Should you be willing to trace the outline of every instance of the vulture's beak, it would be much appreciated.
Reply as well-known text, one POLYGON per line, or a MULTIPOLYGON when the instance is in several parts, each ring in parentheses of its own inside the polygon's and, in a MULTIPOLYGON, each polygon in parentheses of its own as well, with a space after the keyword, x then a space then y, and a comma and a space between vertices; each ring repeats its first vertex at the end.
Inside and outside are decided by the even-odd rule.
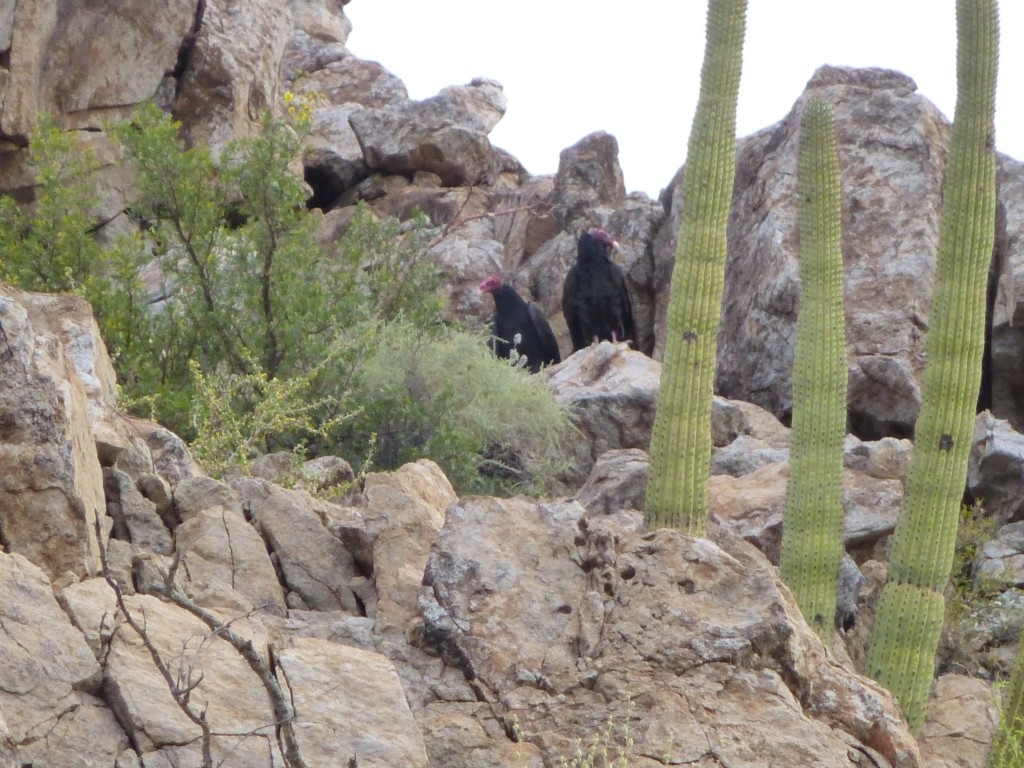
POLYGON ((619 266, 623 267, 625 263, 626 255, 618 241, 613 241, 611 255, 612 261, 619 266))

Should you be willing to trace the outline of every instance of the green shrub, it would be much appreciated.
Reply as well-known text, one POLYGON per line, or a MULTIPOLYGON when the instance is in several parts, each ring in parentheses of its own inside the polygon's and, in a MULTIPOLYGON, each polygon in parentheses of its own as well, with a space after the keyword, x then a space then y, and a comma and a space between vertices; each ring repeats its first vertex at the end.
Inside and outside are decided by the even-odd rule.
POLYGON ((423 456, 436 459, 462 490, 520 490, 541 488, 556 468, 557 444, 568 419, 541 381, 492 358, 482 338, 441 323, 440 274, 425 255, 436 233, 421 215, 401 224, 360 207, 328 257, 315 237, 316 220, 305 208, 306 188, 294 172, 309 111, 293 109, 294 121, 265 117, 258 134, 213 152, 204 146, 185 147, 177 124, 152 106, 145 106, 128 123, 109 127, 137 176, 139 194, 128 213, 139 225, 140 234, 103 251, 92 238, 95 160, 73 137, 47 122, 33 136, 32 160, 40 171, 38 202, 25 213, 12 200, 1 200, 0 244, 8 253, 2 277, 31 290, 76 291, 94 303, 103 335, 113 355, 125 401, 185 437, 211 473, 244 473, 252 459, 266 451, 331 452, 384 470, 423 456), (145 289, 138 276, 145 266, 159 276, 145 289))

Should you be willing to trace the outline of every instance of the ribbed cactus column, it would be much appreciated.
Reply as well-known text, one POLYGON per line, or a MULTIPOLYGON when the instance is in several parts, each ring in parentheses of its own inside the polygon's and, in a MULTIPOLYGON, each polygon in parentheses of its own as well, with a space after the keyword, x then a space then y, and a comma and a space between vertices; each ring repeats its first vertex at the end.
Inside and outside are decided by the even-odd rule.
POLYGON ((998 10, 996 0, 957 0, 957 98, 944 196, 934 291, 926 347, 927 360, 922 391, 922 406, 915 429, 914 454, 906 485, 906 505, 891 542, 889 582, 883 590, 876 612, 874 633, 868 660, 868 673, 888 688, 897 698, 913 730, 921 728, 934 668, 934 658, 943 619, 943 591, 950 573, 981 372, 987 273, 993 247, 995 206, 994 111, 998 50, 998 10))
POLYGON ((842 553, 842 484, 843 444, 846 422, 847 370, 841 240, 840 180, 832 105, 820 98, 811 98, 805 106, 801 124, 799 171, 800 219, 800 276, 802 285, 794 351, 792 436, 787 501, 783 521, 781 576, 792 591, 806 619, 827 646, 832 643, 839 563, 842 553))
POLYGON ((707 515, 711 448, 710 417, 727 246, 726 231, 735 174, 735 121, 745 28, 746 0, 710 0, 708 6, 705 55, 701 73, 700 95, 690 135, 683 189, 683 207, 667 314, 667 333, 658 405, 650 450, 650 465, 646 504, 647 528, 670 527, 703 534, 707 515))
POLYGON ((988 764, 989 768, 1009 768, 1024 765, 1024 632, 1020 638, 1016 663, 1010 679, 1002 704, 1001 724, 989 756, 988 764))

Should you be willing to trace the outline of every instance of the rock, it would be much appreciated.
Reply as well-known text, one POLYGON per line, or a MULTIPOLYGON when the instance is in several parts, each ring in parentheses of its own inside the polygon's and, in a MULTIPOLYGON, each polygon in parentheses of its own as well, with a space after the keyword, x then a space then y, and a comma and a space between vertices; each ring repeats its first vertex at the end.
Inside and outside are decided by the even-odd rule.
POLYGON ((288 607, 318 610, 342 610, 359 616, 363 613, 353 588, 353 580, 359 575, 353 557, 341 542, 327 530, 326 521, 335 505, 316 500, 303 491, 286 490, 262 480, 240 479, 232 482, 232 488, 241 496, 254 525, 266 541, 277 561, 288 596, 288 607))
POLYGON ((107 644, 116 627, 115 617, 117 612, 116 595, 105 579, 101 577, 95 577, 69 585, 58 593, 57 599, 64 612, 82 632, 85 640, 97 660, 104 658, 107 644))
POLYGON ((103 471, 104 485, 107 501, 107 512, 113 520, 113 529, 111 535, 115 538, 131 542, 144 549, 160 554, 170 554, 172 550, 172 541, 171 534, 156 510, 156 505, 141 494, 132 478, 125 473, 111 467, 105 467, 103 471))
POLYGON ((576 495, 576 500, 592 515, 611 515, 625 509, 644 510, 649 461, 647 453, 639 449, 613 449, 601 455, 595 463, 586 481, 576 495))
POLYGON ((544 768, 541 750, 534 744, 527 742, 515 743, 503 735, 504 723, 498 723, 483 704, 467 703, 432 704, 415 712, 416 724, 421 733, 431 765, 449 768, 476 768, 481 765, 496 768, 544 768))
POLYGON ((999 202, 996 221, 997 227, 994 260, 999 269, 999 278, 993 306, 991 347, 992 357, 992 410, 1000 418, 1008 420, 1016 431, 1024 431, 1024 389, 1020 386, 1024 378, 1024 363, 1019 352, 1024 344, 1024 330, 1020 327, 1024 313, 1024 236, 1024 163, 997 153, 997 197, 999 202))
MULTIPOLYGON (((20 553, 42 568, 52 580, 69 570, 80 577, 98 571, 97 515, 105 509, 102 473, 92 435, 87 385, 75 364, 75 348, 69 349, 60 333, 54 333, 47 327, 64 313, 77 317, 90 312, 84 302, 75 296, 31 294, 4 287, 0 294, 0 320, 6 353, 0 356, 0 451, 0 528, 6 551, 20 553)), ((88 385, 98 396, 102 386, 98 379, 88 385)))
POLYGON ((1024 521, 1007 524, 999 529, 995 539, 983 545, 974 563, 973 576, 975 580, 1007 586, 1024 587, 1024 521))
POLYGON ((423 743, 393 666, 384 656, 315 639, 297 639, 278 656, 282 674, 290 691, 296 715, 296 735, 301 752, 308 765, 358 765, 362 768, 391 768, 395 766, 425 768, 429 765, 423 743))
POLYGON ((128 738, 110 709, 99 700, 83 694, 80 703, 72 709, 59 715, 55 722, 49 724, 42 738, 22 747, 20 752, 22 764, 36 766, 60 766, 64 768, 90 768, 113 765, 121 753, 130 748, 128 738))
POLYGON ((575 240, 582 231, 593 226, 605 226, 605 217, 610 217, 613 210, 625 200, 626 194, 622 171, 618 161, 618 145, 614 136, 602 131, 589 134, 560 153, 558 170, 555 176, 552 200, 561 215, 564 228, 575 240))
POLYGON ((353 112, 349 119, 370 170, 409 175, 422 169, 437 174, 446 186, 487 184, 495 177, 495 154, 486 136, 505 112, 505 99, 500 85, 493 80, 477 79, 467 85, 446 87, 435 96, 420 102, 410 101, 396 103, 380 109, 364 109, 353 112))
POLYGON ((879 753, 894 766, 919 766, 916 747, 887 692, 832 662, 801 616, 771 567, 756 550, 728 536, 718 544, 665 530, 638 537, 627 533, 611 536, 578 524, 581 508, 571 503, 535 503, 522 500, 464 499, 452 506, 428 560, 420 602, 424 618, 423 640, 474 681, 480 697, 501 703, 518 721, 527 741, 540 746, 548 760, 571 752, 573 738, 588 739, 608 721, 629 717, 633 751, 640 755, 670 755, 670 761, 833 766, 848 766, 850 745, 879 753), (745 738, 735 739, 737 723, 742 723, 745 738), (565 552, 560 557, 539 557, 541 552, 565 552), (514 523, 518 536, 505 533, 514 523))
POLYGON ((924 725, 918 738, 921 754, 922 765, 928 768, 985 768, 987 755, 1000 719, 990 684, 978 679, 957 675, 942 675, 933 684, 924 725))
POLYGON ((986 411, 976 416, 973 440, 968 467, 967 487, 988 516, 992 516, 1004 523, 1019 520, 1024 516, 1024 436, 1014 430, 1008 422, 994 417, 990 412, 986 411))
POLYGON ((350 56, 345 45, 352 28, 350 20, 345 16, 343 8, 345 2, 334 0, 323 3, 308 0, 290 0, 294 25, 291 38, 285 49, 281 66, 281 78, 290 83, 302 74, 316 72, 331 62, 350 56))
POLYGON ((578 352, 551 369, 548 383, 558 402, 571 407, 576 414, 581 437, 576 441, 572 467, 568 471, 567 482, 579 484, 586 478, 597 459, 610 449, 648 448, 653 426, 661 365, 640 353, 629 350, 626 345, 601 342, 578 352))
POLYGON ((184 441, 171 431, 151 421, 129 417, 125 417, 124 421, 134 434, 140 437, 148 447, 156 473, 165 479, 172 488, 176 487, 182 480, 202 474, 201 470, 193 459, 184 441))
POLYGON ((348 462, 337 456, 324 455, 304 462, 302 466, 302 474, 305 479, 316 492, 344 485, 354 480, 355 476, 354 470, 348 462))
POLYGON ((173 503, 173 496, 169 483, 161 476, 151 473, 143 473, 136 478, 136 485, 142 496, 152 502, 156 513, 167 523, 173 503))
MULTIPOLYGON (((844 245, 849 261, 844 277, 850 369, 849 396, 852 432, 868 440, 887 435, 908 436, 920 406, 920 379, 924 362, 924 334, 930 301, 949 129, 947 121, 906 76, 888 70, 827 67, 818 69, 786 119, 739 142, 721 330, 719 334, 716 391, 727 397, 754 402, 783 419, 791 409, 791 366, 799 288, 798 273, 796 167, 799 119, 808 98, 821 95, 834 105, 842 176, 844 245)), ((666 276, 661 285, 668 285, 679 222, 679 176, 670 196, 670 212, 655 247, 656 273, 666 276)), ((659 292, 655 355, 663 350, 667 291, 659 292)))
POLYGON ((98 692, 101 676, 100 666, 79 630, 72 626, 54 598, 45 573, 21 555, 0 553, 0 659, 0 707, 10 735, 19 748, 46 736, 62 718, 82 705, 79 692, 98 692))
POLYGON ((291 12, 287 0, 205 0, 200 27, 183 73, 179 79, 173 107, 173 115, 182 122, 186 140, 193 143, 201 141, 214 148, 221 148, 230 140, 247 136, 255 131, 265 111, 276 111, 280 97, 278 69, 291 34, 291 12))
POLYGON ((243 509, 242 500, 236 490, 224 483, 205 476, 198 476, 181 481, 174 489, 174 511, 178 521, 184 521, 196 516, 205 510, 217 507, 241 514, 243 509))
POLYGON ((105 119, 126 118, 134 106, 153 96, 166 71, 173 69, 181 40, 191 25, 194 3, 190 0, 171 0, 155 10, 146 0, 106 1, 66 7, 55 0, 39 0, 13 14, 11 3, 0 7, 0 37, 6 28, 8 42, 0 45, 9 54, 5 66, 9 74, 0 83, 0 134, 25 141, 40 113, 51 113, 61 127, 98 129, 105 119))
MULTIPOLYGON (((715 475, 711 477, 709 488, 711 520, 738 537, 756 545, 774 564, 779 562, 789 466, 788 457, 786 462, 768 464, 744 476, 715 475)), ((893 531, 903 504, 903 489, 900 480, 880 480, 853 470, 844 470, 842 499, 844 512, 843 536, 844 548, 860 550, 869 549, 893 531)))
POLYGON ((282 615, 286 613, 285 597, 263 540, 252 526, 247 523, 240 511, 229 510, 216 506, 204 510, 186 519, 175 531, 175 542, 180 568, 187 576, 186 591, 192 595, 196 588, 214 588, 237 591, 259 610, 282 615))
POLYGON ((423 571, 431 545, 444 523, 446 510, 457 498, 452 486, 439 467, 433 461, 421 460, 404 466, 392 473, 372 473, 367 476, 364 489, 366 504, 363 516, 367 532, 373 543, 374 584, 377 596, 375 632, 381 634, 396 632, 404 634, 410 622, 418 617, 417 598, 423 576, 423 571))
MULTIPOLYGON (((213 735, 211 748, 215 763, 236 768, 283 763, 274 735, 274 718, 269 699, 256 674, 233 647, 189 612, 144 594, 126 597, 127 608, 145 628, 146 636, 160 655, 173 678, 196 684, 189 701, 197 712, 205 709, 213 735)), ((104 692, 146 765, 159 765, 157 753, 171 765, 200 764, 200 730, 175 703, 165 679, 155 667, 152 656, 134 630, 121 620, 110 642, 105 669, 104 692)))

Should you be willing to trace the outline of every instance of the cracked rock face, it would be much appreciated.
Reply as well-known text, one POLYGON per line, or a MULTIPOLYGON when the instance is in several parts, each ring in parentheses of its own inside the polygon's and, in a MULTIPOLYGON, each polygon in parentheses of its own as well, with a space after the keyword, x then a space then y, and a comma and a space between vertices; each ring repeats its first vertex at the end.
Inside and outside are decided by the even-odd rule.
POLYGON ((768 562, 755 549, 729 536, 716 543, 667 531, 639 536, 640 516, 631 512, 585 520, 576 502, 536 503, 523 500, 464 499, 452 507, 426 566, 421 602, 424 618, 423 641, 472 680, 479 699, 504 703, 529 740, 562 755, 575 737, 586 741, 608 721, 628 722, 635 755, 670 755, 679 763, 849 766, 851 743, 874 765, 916 766, 916 747, 890 697, 876 685, 835 665, 802 619, 768 562), (505 533, 514 524, 518 534, 513 540, 505 533))

